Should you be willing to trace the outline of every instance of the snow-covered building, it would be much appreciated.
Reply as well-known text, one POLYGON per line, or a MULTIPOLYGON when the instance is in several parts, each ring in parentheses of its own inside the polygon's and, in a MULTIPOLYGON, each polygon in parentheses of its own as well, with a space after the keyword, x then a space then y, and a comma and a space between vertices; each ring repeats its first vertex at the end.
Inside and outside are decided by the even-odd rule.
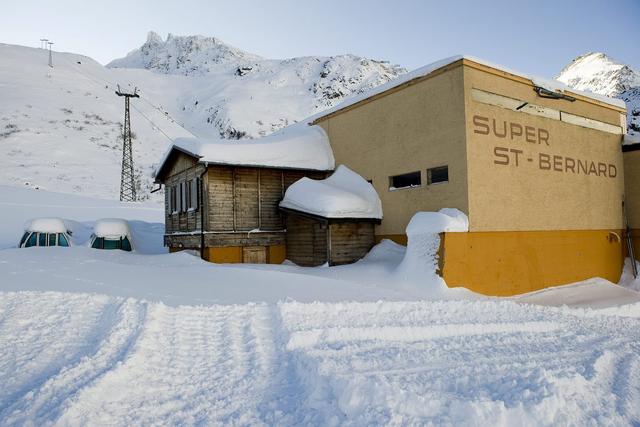
POLYGON ((213 262, 281 263, 286 257, 286 233, 284 220, 278 205, 290 185, 303 177, 322 179, 334 168, 334 159, 326 134, 320 127, 294 126, 256 141, 202 141, 192 138, 179 139, 168 149, 155 173, 155 181, 165 185, 165 243, 172 251, 186 249, 202 249, 203 258, 213 262))
POLYGON ((421 68, 319 114, 309 120, 311 125, 322 127, 327 134, 337 163, 346 165, 373 184, 382 202, 385 217, 375 231, 376 239, 389 238, 401 243, 406 243, 405 227, 415 212, 457 208, 469 216, 469 232, 443 233, 440 251, 441 273, 449 286, 463 286, 482 293, 494 295, 511 295, 600 276, 617 283, 620 277, 624 254, 622 202, 624 191, 624 174, 621 141, 626 128, 626 109, 623 101, 571 89, 558 82, 535 78, 473 57, 457 56, 421 68))
MULTIPOLYGON (((620 100, 574 90, 558 82, 536 78, 468 56, 456 56, 420 68, 273 135, 253 141, 208 143, 183 140, 174 144, 158 170, 156 181, 167 184, 167 244, 171 247, 198 247, 198 200, 182 202, 179 194, 194 194, 187 183, 205 174, 205 246, 227 245, 264 247, 270 254, 272 245, 281 249, 278 256, 257 258, 216 256, 213 248, 208 260, 255 260, 277 262, 296 251, 287 233, 296 231, 294 222, 301 217, 329 225, 333 215, 358 200, 364 206, 362 193, 331 184, 332 178, 321 181, 302 180, 293 187, 289 186, 302 177, 325 179, 336 163, 342 164, 371 184, 384 212, 384 219, 372 212, 358 219, 370 221, 376 241, 387 238, 406 244, 406 227, 416 212, 456 208, 468 216, 468 231, 442 233, 439 261, 440 273, 449 286, 463 286, 489 295, 511 295, 600 276, 617 283, 625 256, 622 201, 625 193, 625 171, 621 146, 626 127, 626 107, 620 100), (263 204, 261 180, 268 174, 281 179, 267 206, 263 204), (287 214, 287 225, 276 211, 288 187, 281 207, 287 214), (261 214, 266 208, 275 221, 266 226, 261 214), (334 200, 344 202, 344 206, 332 206, 334 200), (260 235, 275 237, 258 240, 260 235)), ((317 234, 327 242, 330 232, 317 234)), ((637 209, 628 203, 633 218, 637 209)))
POLYGON ((293 184, 288 188, 279 206, 286 213, 287 247, 287 258, 297 264, 302 266, 335 265, 350 263, 362 258, 375 243, 375 225, 380 224, 382 217, 382 208, 380 200, 373 186, 356 173, 341 164, 331 176, 323 180, 303 178, 293 184))

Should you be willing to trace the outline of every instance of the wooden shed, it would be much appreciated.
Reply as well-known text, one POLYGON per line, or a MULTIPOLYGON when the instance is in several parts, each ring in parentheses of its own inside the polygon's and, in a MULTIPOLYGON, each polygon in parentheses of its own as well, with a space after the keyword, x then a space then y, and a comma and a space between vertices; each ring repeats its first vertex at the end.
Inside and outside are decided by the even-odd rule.
POLYGON ((352 263, 364 257, 375 244, 375 225, 380 223, 379 219, 349 218, 327 218, 293 210, 282 209, 286 215, 286 232, 287 259, 301 266, 316 266, 327 264, 331 266, 352 263))
POLYGON ((339 166, 332 176, 322 180, 301 179, 289 187, 280 206, 286 217, 286 229, 287 259, 301 266, 336 265, 352 263, 362 258, 375 245, 375 225, 381 223, 382 213, 380 200, 373 186, 357 174, 344 166, 339 166))
POLYGON ((155 175, 156 182, 165 185, 165 230, 164 243, 173 251, 188 249, 199 250, 205 260, 223 263, 247 262, 252 263, 281 263, 286 257, 286 231, 283 215, 278 206, 289 185, 304 177, 323 179, 333 167, 333 158, 323 131, 316 127, 306 127, 303 133, 278 134, 255 141, 203 142, 192 139, 177 140, 166 153, 155 175))

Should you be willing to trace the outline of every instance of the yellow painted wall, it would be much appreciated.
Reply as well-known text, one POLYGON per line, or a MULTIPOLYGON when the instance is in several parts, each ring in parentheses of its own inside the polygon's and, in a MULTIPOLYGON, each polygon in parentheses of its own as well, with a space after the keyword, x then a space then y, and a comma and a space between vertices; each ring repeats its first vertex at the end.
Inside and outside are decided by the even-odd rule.
POLYGON ((241 263, 243 259, 242 247, 238 246, 233 246, 229 247, 207 247, 205 250, 205 259, 211 262, 218 263, 241 263))
MULTIPOLYGON (((529 292, 551 286, 555 286, 588 279, 592 277, 602 277, 617 284, 621 274, 624 252, 623 243, 607 230, 590 230, 584 231, 485 232, 447 233, 442 234, 443 276, 449 287, 463 286, 486 295, 506 296, 529 292)), ((620 237, 622 231, 615 231, 620 237)))
POLYGON ((371 179, 383 205, 384 219, 376 229, 376 235, 404 234, 406 225, 415 212, 437 210, 443 207, 455 207, 467 212, 467 187, 465 141, 465 124, 463 94, 463 76, 461 64, 457 63, 426 79, 387 94, 342 113, 322 120, 318 123, 328 134, 337 164, 344 164, 367 179, 371 179), (421 171, 422 186, 418 188, 403 189, 391 191, 389 187, 389 176, 421 171), (449 183, 427 185, 427 168, 449 165, 449 183))
MULTIPOLYGON (((232 246, 230 247, 207 247, 205 250, 205 260, 216 263, 243 263, 243 251, 241 246, 232 246)), ((267 247, 268 255, 267 262, 271 264, 280 264, 285 260, 286 254, 286 245, 273 245, 267 247)))
POLYGON ((625 179, 625 196, 627 213, 630 227, 636 229, 640 229, 640 150, 623 152, 625 179))
POLYGON ((272 245, 268 247, 268 264, 280 264, 285 261, 286 257, 286 245, 272 245))
POLYGON ((519 81, 480 68, 464 66, 470 231, 590 230, 622 228, 622 214, 621 205, 624 188, 624 170, 621 149, 621 135, 605 132, 479 102, 473 99, 472 89, 478 89, 619 126, 621 111, 582 100, 573 101, 544 99, 536 95, 530 82, 519 81), (578 160, 606 164, 606 173, 587 175, 575 172, 578 160), (500 135, 506 120, 508 130, 515 123, 513 136, 510 131, 505 137, 499 137, 493 130, 493 119, 500 135), (536 142, 528 142, 525 135, 519 136, 518 131, 527 127, 536 135, 528 139, 536 142), (482 126, 477 121, 491 126, 490 133, 482 126), (573 159, 572 168, 567 167, 566 158, 573 159), (501 154, 507 153, 508 159, 495 153, 497 148, 501 154))

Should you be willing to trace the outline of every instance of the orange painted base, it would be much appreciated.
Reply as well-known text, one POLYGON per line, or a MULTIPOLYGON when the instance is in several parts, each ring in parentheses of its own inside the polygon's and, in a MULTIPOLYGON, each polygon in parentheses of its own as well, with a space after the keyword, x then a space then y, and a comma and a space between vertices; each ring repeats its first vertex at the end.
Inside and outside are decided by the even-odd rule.
POLYGON ((620 238, 623 234, 618 230, 589 230, 585 231, 488 232, 443 233, 441 245, 442 274, 449 287, 462 286, 486 295, 509 296, 598 277, 617 283, 621 274, 624 257, 624 243, 620 238))
MULTIPOLYGON (((243 263, 243 248, 240 246, 232 246, 230 247, 209 247, 205 248, 205 259, 210 262, 219 263, 243 263)), ((281 264, 286 258, 286 245, 273 245, 267 247, 267 262, 270 264, 281 264)))

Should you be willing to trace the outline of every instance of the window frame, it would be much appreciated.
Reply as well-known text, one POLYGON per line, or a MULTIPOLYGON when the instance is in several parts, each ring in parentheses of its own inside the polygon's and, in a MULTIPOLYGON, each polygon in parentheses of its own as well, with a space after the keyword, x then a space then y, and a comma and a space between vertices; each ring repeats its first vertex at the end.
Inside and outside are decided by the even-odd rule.
POLYGON ((393 191, 413 189, 422 187, 422 174, 421 170, 416 171, 395 175, 389 176, 389 191, 393 191), (410 184, 410 185, 398 187, 394 185, 394 180, 400 178, 407 178, 410 176, 417 176, 419 181, 417 185, 410 184))
POLYGON ((449 179, 449 174, 448 165, 441 165, 443 166, 438 166, 430 168, 427 169, 427 186, 445 184, 450 182, 449 179), (442 169, 446 170, 446 176, 447 176, 446 180, 439 181, 433 182, 432 176, 434 171, 439 171, 444 170, 442 169))

